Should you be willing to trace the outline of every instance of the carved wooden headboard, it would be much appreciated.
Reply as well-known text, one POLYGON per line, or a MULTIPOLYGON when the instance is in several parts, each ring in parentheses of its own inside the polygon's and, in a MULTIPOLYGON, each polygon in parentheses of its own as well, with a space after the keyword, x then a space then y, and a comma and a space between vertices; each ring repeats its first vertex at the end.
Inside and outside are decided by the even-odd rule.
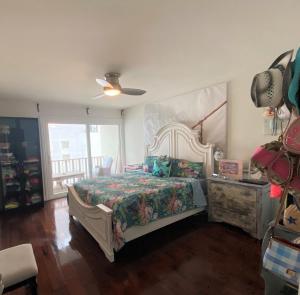
POLYGON ((178 123, 171 123, 166 125, 159 130, 154 138, 153 144, 146 147, 146 155, 159 156, 163 155, 167 155, 173 158, 189 160, 195 162, 204 162, 205 164, 206 176, 210 176, 213 172, 214 168, 213 159, 213 144, 208 144, 204 145, 200 143, 199 138, 199 130, 192 130, 184 124, 178 123))

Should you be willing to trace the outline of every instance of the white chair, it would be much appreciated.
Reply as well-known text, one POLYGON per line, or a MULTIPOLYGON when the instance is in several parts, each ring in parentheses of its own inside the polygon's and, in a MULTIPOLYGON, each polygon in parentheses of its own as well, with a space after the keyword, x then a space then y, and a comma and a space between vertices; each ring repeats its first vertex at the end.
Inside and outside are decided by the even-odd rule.
POLYGON ((113 161, 113 158, 110 156, 106 156, 102 158, 102 164, 100 168, 99 166, 99 171, 98 176, 110 176, 111 174, 111 169, 113 161))
POLYGON ((31 244, 24 244, 13 247, 0 251, 0 273, 2 277, 2 283, 0 282, 0 295, 1 293, 1 284, 3 293, 9 292, 23 286, 29 286, 33 295, 37 294, 37 286, 36 279, 38 272, 38 270, 35 258, 31 244))

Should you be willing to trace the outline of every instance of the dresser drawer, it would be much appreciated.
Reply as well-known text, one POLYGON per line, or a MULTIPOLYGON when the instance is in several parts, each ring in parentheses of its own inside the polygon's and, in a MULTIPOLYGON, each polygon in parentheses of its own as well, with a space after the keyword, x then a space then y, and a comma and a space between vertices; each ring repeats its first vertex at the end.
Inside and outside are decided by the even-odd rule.
POLYGON ((257 185, 224 179, 218 179, 210 178, 208 181, 208 206, 209 220, 212 221, 227 223, 241 228, 256 238, 262 239, 266 229, 266 225, 273 219, 272 209, 272 205, 269 199, 269 193, 270 185, 257 185))
POLYGON ((256 190, 250 188, 237 185, 233 185, 221 183, 212 182, 209 187, 209 201, 213 206, 227 211, 241 215, 250 216, 256 216, 256 202, 257 194, 256 190))
POLYGON ((248 232, 255 234, 257 229, 256 219, 256 215, 255 211, 251 210, 248 210, 248 212, 242 211, 244 212, 239 212, 239 210, 233 210, 222 208, 215 206, 214 205, 210 212, 211 217, 212 221, 223 222, 242 228, 248 232))

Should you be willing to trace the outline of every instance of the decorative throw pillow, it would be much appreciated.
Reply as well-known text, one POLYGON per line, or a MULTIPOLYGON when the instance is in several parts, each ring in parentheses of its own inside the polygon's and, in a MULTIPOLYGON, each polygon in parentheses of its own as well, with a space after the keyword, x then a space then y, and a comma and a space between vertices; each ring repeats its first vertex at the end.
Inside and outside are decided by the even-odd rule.
POLYGON ((160 158, 155 160, 154 162, 152 175, 159 177, 169 177, 170 175, 171 165, 171 161, 169 158, 163 157, 165 158, 160 158))
POLYGON ((154 161, 160 157, 157 156, 147 156, 145 159, 145 164, 144 162, 143 168, 144 172, 147 172, 152 173, 153 171, 153 169, 154 161))
POLYGON ((202 178, 204 177, 204 173, 203 168, 204 167, 203 162, 193 162, 186 160, 174 159, 172 162, 171 173, 169 174, 173 177, 179 177, 202 178))

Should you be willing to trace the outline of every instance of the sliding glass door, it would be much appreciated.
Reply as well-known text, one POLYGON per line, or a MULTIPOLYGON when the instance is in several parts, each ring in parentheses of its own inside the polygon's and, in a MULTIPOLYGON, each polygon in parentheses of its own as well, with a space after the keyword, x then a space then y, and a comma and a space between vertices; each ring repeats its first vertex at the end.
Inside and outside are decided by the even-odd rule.
POLYGON ((66 195, 67 189, 67 185, 70 185, 79 180, 94 177, 106 176, 120 172, 120 136, 119 125, 103 125, 81 124, 72 124, 48 123, 48 128, 51 175, 51 181, 48 185, 51 191, 52 198, 60 197, 66 195))
POLYGON ((92 172, 93 176, 103 176, 113 174, 119 172, 120 166, 120 162, 119 129, 119 125, 89 125, 90 135, 91 158, 92 172))
POLYGON ((87 177, 89 176, 88 154, 86 125, 82 124, 48 124, 48 128, 50 148, 52 183, 53 194, 59 195, 66 192, 66 185, 87 177))

